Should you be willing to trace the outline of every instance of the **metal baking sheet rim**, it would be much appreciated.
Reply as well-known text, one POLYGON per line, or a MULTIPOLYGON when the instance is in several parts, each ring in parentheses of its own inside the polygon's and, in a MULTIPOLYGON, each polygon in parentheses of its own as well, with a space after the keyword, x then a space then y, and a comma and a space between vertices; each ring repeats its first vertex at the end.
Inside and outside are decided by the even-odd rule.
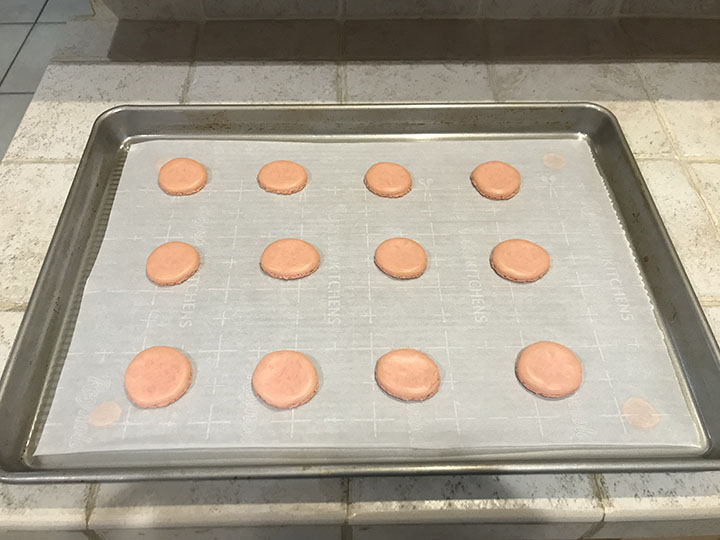
POLYGON ((590 103, 467 104, 452 104, 181 106, 121 106, 106 111, 96 120, 0 384, 0 425, 8 436, 0 444, 0 481, 22 483, 172 479, 409 474, 720 470, 720 450, 714 442, 720 434, 720 397, 713 396, 720 383, 720 352, 615 117, 607 109, 590 103), (461 460, 419 458, 411 462, 325 463, 321 461, 275 464, 231 465, 224 461, 197 466, 182 463, 159 466, 69 469, 38 469, 25 454, 36 423, 39 404, 46 390, 53 387, 51 364, 59 343, 46 336, 59 338, 70 314, 68 309, 82 280, 74 266, 82 265, 88 247, 81 239, 88 240, 97 217, 91 205, 103 201, 109 177, 126 141, 155 135, 232 136, 241 133, 275 135, 346 134, 348 125, 356 127, 361 134, 387 135, 484 133, 489 135, 530 134, 580 134, 589 138, 599 167, 608 183, 634 249, 666 335, 675 350, 678 362, 698 411, 709 446, 702 456, 666 459, 654 452, 639 456, 606 454, 606 459, 584 458, 570 460, 558 453, 552 456, 504 455, 502 459, 487 455, 461 460))

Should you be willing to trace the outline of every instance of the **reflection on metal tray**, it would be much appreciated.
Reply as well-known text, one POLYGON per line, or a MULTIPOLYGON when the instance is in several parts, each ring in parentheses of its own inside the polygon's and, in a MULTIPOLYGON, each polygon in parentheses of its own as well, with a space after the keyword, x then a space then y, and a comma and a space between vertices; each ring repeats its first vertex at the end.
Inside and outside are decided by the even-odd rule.
MULTIPOLYGON (((597 106, 579 105, 468 105, 256 107, 122 107, 100 117, 92 134, 0 388, 0 409, 7 438, 0 447, 5 479, 16 481, 390 473, 715 468, 713 437, 719 428, 712 385, 718 383, 717 349, 613 116, 597 106), (188 155, 208 164, 212 178, 202 196, 181 201, 186 227, 173 221, 173 240, 196 236, 202 214, 216 215, 205 225, 204 280, 202 319, 210 319, 225 302, 245 332, 221 331, 209 325, 182 336, 164 326, 126 329, 149 345, 168 334, 179 340, 199 369, 191 392, 177 404, 186 422, 160 433, 147 430, 157 418, 128 407, 119 381, 134 344, 122 358, 92 339, 93 321, 106 328, 118 321, 101 319, 111 290, 136 290, 131 270, 144 256, 120 269, 114 263, 122 253, 145 253, 155 240, 147 237, 131 249, 117 239, 168 226, 162 199, 152 200, 153 216, 137 212, 142 170, 150 169, 151 185, 157 163, 172 155, 188 155), (222 227, 247 229, 234 247, 250 257, 262 247, 256 227, 278 236, 295 236, 299 215, 307 238, 346 272, 349 306, 340 335, 325 323, 329 266, 307 279, 299 301, 295 284, 274 283, 273 302, 301 313, 290 330, 272 327, 278 343, 271 345, 233 298, 214 299, 212 290, 227 287, 227 265, 221 262, 222 227), (241 351, 281 348, 305 349, 320 368, 323 386, 315 399, 292 414, 260 408, 251 392, 242 392, 256 360, 241 351), (502 347, 552 338, 577 348, 587 374, 580 393, 558 403, 524 393, 502 361, 517 354, 502 347), (418 407, 390 400, 372 384, 372 361, 390 347, 415 345, 435 352, 444 379, 440 394, 418 407), (430 254, 430 266, 408 308, 416 321, 403 327, 383 318, 410 296, 407 283, 396 286, 370 266, 373 244, 400 233, 420 239, 430 254), (532 289, 503 282, 488 270, 485 255, 498 240, 522 235, 550 247, 554 270, 532 289), (234 184, 233 171, 254 171, 278 149, 309 168, 312 178, 303 196, 278 198, 234 184), (469 182, 453 182, 486 158, 516 163, 527 180, 519 196, 499 205, 478 197, 469 182), (397 201, 380 200, 352 182, 370 163, 392 159, 408 165, 417 182, 411 194, 397 201), (125 405, 122 424, 97 435, 87 430, 86 409, 107 398, 125 405), (661 414, 658 428, 636 429, 623 416, 622 404, 630 397, 647 397, 661 414), (228 364, 239 389, 212 402, 205 391, 219 375, 216 350, 238 351, 239 360, 228 364), (468 261, 479 271, 491 317, 476 325, 465 276, 468 261), (231 437, 242 427, 232 413, 249 409, 262 426, 250 436, 231 437), (594 276, 594 247, 614 263, 615 280, 594 276), (617 281, 633 312, 631 321, 612 311, 617 281), (346 186, 340 219, 327 222, 338 203, 334 181, 346 186), (342 407, 337 389, 355 379, 360 381, 342 407), (226 203, 228 189, 241 190, 244 206, 226 203), (490 382, 485 399, 472 400, 474 389, 490 382), (401 224, 389 217, 389 204, 401 208, 401 224), (343 238, 352 248, 342 255, 332 248, 343 238), (319 422, 330 408, 342 422, 319 422), (131 211, 139 217, 137 224, 118 224, 131 211), (499 416, 512 416, 513 430, 503 429, 499 416), (84 376, 89 377, 76 388, 68 383, 84 376), (228 430, 211 430, 222 419, 228 430), (645 279, 639 275, 628 240, 645 279), (236 224, 240 210, 248 221, 236 224), (584 313, 564 312, 572 305, 584 313)), ((250 302, 258 321, 266 320, 258 292, 265 280, 253 263, 236 270, 247 290, 234 291, 250 302)), ((157 304, 161 318, 172 317, 184 295, 182 285, 157 304)), ((123 336, 105 332, 103 338, 114 344, 123 336)), ((117 302, 143 303, 121 294, 117 302)))

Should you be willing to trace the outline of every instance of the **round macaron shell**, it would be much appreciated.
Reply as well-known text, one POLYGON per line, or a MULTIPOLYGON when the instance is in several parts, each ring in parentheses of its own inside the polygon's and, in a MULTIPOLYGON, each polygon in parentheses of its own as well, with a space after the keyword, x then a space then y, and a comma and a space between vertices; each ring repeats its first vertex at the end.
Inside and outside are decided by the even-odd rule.
POLYGON ((308 175, 304 167, 294 161, 278 160, 269 163, 263 166, 258 173, 257 178, 259 185, 266 191, 278 194, 292 194, 300 191, 307 185, 308 175))
POLYGON ((376 264, 381 271, 390 276, 399 279, 413 279, 422 275, 425 271, 427 267, 427 255, 423 247, 413 240, 406 238, 391 238, 381 243, 376 250, 374 258, 376 264))
POLYGON ((575 393, 582 383, 582 367, 580 361, 572 351, 566 347, 557 343, 548 341, 540 341, 532 344, 523 349, 516 360, 515 370, 518 380, 530 391, 545 397, 554 398, 562 398, 575 393))
POLYGON ((501 242, 495 246, 490 257, 490 264, 497 274, 506 279, 517 282, 533 282, 544 276, 550 268, 550 256, 544 248, 532 242, 521 239, 512 239, 501 242))
POLYGON ((371 166, 366 173, 364 180, 366 187, 373 193, 381 197, 394 198, 398 198, 410 192, 412 185, 412 178, 408 170, 399 164, 388 162, 380 162, 371 166))
POLYGON ((146 275, 153 283, 163 286, 168 286, 180 284, 192 276, 200 266, 200 255, 194 247, 186 243, 173 241, 161 245, 151 252, 146 263, 146 275))
POLYGON ((472 182, 478 192, 485 197, 494 200, 506 200, 511 198, 517 194, 521 185, 521 178, 519 172, 513 167, 505 162, 497 161, 490 161, 478 165, 472 172, 470 176, 472 182))
POLYGON ((199 191, 206 185, 208 176, 206 168, 200 163, 194 160, 187 158, 174 158, 163 165, 160 170, 158 176, 158 183, 162 190, 171 195, 188 195, 193 194, 199 191))
POLYGON ((320 264, 320 255, 313 245, 300 239, 289 238, 275 241, 266 247, 261 256, 260 263, 262 270, 272 277, 285 280, 296 279, 308 276, 317 270, 320 264))
POLYGON ((380 358, 376 365, 375 375, 378 385, 387 393, 396 398, 407 401, 422 401, 434 395, 438 390, 440 383, 440 375, 438 367, 430 357, 420 351, 413 349, 397 349, 387 353, 380 358))
POLYGON ((193 371, 190 361, 179 351, 171 347, 157 346, 142 350, 130 363, 125 372, 124 382, 126 391, 129 398, 136 406, 143 408, 154 408, 166 406, 176 401, 185 394, 191 383, 193 371))
POLYGON ((255 393, 267 404, 277 408, 288 409, 302 405, 311 399, 317 391, 319 383, 317 371, 311 361, 304 355, 296 351, 287 350, 273 351, 262 358, 253 373, 252 384, 255 393))

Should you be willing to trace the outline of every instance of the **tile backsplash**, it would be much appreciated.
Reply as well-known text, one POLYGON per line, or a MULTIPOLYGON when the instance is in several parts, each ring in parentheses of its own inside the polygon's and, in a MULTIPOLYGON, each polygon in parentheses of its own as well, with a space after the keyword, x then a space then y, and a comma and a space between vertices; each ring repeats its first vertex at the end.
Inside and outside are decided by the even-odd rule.
POLYGON ((720 17, 720 0, 149 0, 92 0, 96 13, 101 16, 132 20, 193 20, 256 19, 376 19, 419 18, 475 19, 480 18, 515 19, 562 18, 588 18, 649 16, 699 18, 720 17))

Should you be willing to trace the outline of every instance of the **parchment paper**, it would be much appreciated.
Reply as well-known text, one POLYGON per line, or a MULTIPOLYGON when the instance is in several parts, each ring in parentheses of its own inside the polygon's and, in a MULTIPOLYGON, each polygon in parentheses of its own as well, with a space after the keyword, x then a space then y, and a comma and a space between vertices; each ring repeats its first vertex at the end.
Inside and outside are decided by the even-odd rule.
POLYGON ((380 142, 159 140, 133 144, 125 164, 99 255, 87 282, 75 331, 36 453, 40 456, 114 450, 232 448, 359 448, 456 449, 479 452, 601 447, 632 448, 664 447, 678 453, 698 452, 704 441, 688 406, 630 248, 586 140, 574 139, 414 140, 380 142), (181 349, 193 362, 194 380, 187 394, 172 406, 144 411, 130 404, 123 389, 124 368, 141 349, 164 344, 181 349), (314 362, 320 375, 320 390, 310 402, 292 411, 273 410, 254 396, 249 380, 261 356, 279 348, 300 350, 314 362), (514 361, 523 346, 539 340, 558 341, 576 352, 584 368, 584 380, 576 395, 559 401, 540 398, 523 389, 514 376, 514 361), (437 395, 423 403, 403 403, 384 394, 374 382, 374 363, 384 352, 401 347, 417 348, 433 356, 443 379, 437 395), (522 237, 546 247, 553 261, 549 273, 536 284, 513 284, 498 277, 488 265, 489 253, 500 240, 522 237), (260 253, 272 240, 296 236, 314 244, 323 258, 319 271, 303 280, 285 282, 268 277, 259 268, 260 253), (171 240, 187 241, 199 249, 203 263, 195 276, 180 286, 156 288, 145 277, 145 259, 154 247, 171 240), (384 239, 405 235, 423 244, 429 256, 428 270, 419 280, 399 281, 385 276, 373 264, 373 251, 384 239), (496 203, 479 196, 467 177, 476 164, 493 159, 508 161, 520 171, 524 182, 517 197, 496 203), (168 197, 155 184, 160 165, 177 155, 195 158, 209 167, 209 183, 202 191, 189 197, 168 197), (309 170, 308 186, 290 197, 265 193, 255 181, 258 168, 272 159, 297 160, 309 170), (387 160, 403 164, 413 174, 413 190, 395 201, 374 196, 363 185, 363 174, 372 163, 387 160), (622 412, 623 403, 633 396, 647 401, 660 415, 653 428, 636 428, 622 412), (121 416, 106 428, 90 425, 89 416, 98 404, 109 401, 119 405, 121 416))

